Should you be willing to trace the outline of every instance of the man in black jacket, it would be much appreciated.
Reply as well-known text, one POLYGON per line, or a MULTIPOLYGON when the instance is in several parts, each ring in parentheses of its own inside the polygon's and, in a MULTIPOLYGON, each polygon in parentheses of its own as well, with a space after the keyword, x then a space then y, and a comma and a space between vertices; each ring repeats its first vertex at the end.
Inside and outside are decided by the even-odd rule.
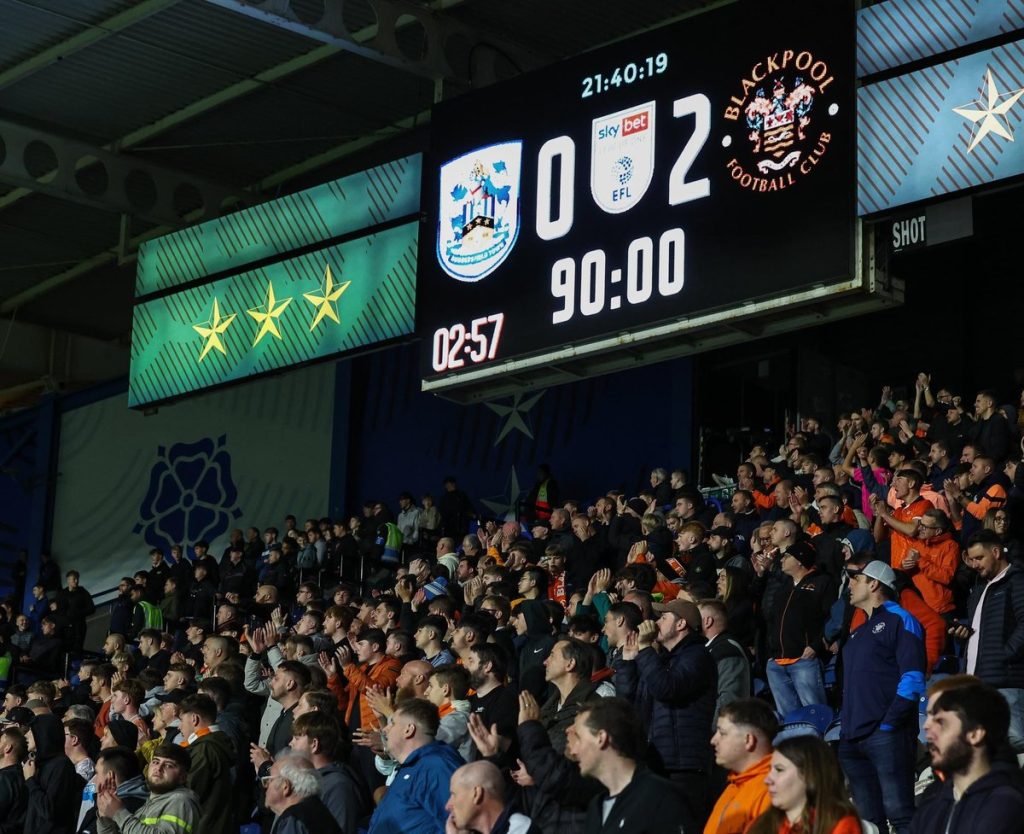
POLYGON ((977 676, 985 683, 998 689, 1010 706, 1009 742, 1016 752, 1024 754, 1024 569, 1007 561, 1000 537, 994 531, 980 530, 968 540, 967 558, 969 565, 976 570, 982 582, 976 587, 969 600, 967 625, 955 626, 951 633, 967 642, 966 653, 967 657, 966 672, 977 676))
POLYGON ((591 681, 593 666, 593 650, 586 644, 577 639, 564 638, 556 642, 544 663, 545 677, 549 684, 550 696, 540 709, 539 719, 547 731, 553 747, 557 752, 563 752, 566 745, 566 731, 572 724, 577 713, 585 703, 598 697, 597 692, 598 684, 591 681))
POLYGON ((27 752, 25 737, 17 727, 9 727, 0 734, 0 834, 21 834, 23 827, 27 804, 27 795, 22 768, 27 752))
POLYGON ((266 780, 266 805, 276 815, 270 834, 341 834, 341 830, 319 797, 321 786, 321 778, 311 763, 302 756, 288 755, 275 761, 266 780))
POLYGON ((921 805, 911 823, 910 834, 929 834, 940 831, 950 834, 984 831, 988 834, 1011 834, 1019 831, 1024 810, 1024 797, 1013 783, 1013 776, 1005 769, 994 769, 991 764, 999 748, 1005 743, 1010 717, 1006 702, 999 692, 986 685, 971 685, 943 691, 931 704, 924 729, 933 769, 944 774, 945 784, 932 799, 921 805))
POLYGON ((673 783, 643 768, 643 735, 638 717, 628 702, 617 697, 590 702, 582 707, 575 720, 569 748, 571 755, 578 760, 581 774, 598 780, 606 791, 591 800, 587 811, 586 834, 627 831, 631 834, 674 834, 699 831, 686 801, 673 783))
POLYGON ((769 685, 781 718, 801 707, 827 702, 819 654, 824 652, 823 627, 831 605, 836 598, 836 583, 831 577, 817 569, 818 555, 811 543, 801 541, 795 543, 780 555, 780 568, 791 581, 788 595, 780 599, 782 604, 765 613, 769 659, 766 668, 769 685))
POLYGON ((629 635, 616 676, 616 689, 619 694, 633 701, 646 728, 645 738, 651 742, 655 762, 684 793, 696 822, 702 826, 707 812, 711 725, 717 697, 717 669, 701 633, 701 616, 698 608, 693 602, 677 599, 654 607, 659 619, 641 623, 638 633, 629 635), (654 642, 659 643, 660 651, 655 651, 654 642))
POLYGON ((63 603, 63 608, 69 621, 68 638, 68 650, 78 655, 82 652, 87 626, 87 618, 95 612, 95 606, 90 593, 84 588, 79 585, 80 574, 75 570, 69 570, 66 575, 67 587, 59 592, 57 596, 58 601, 63 603))
POLYGON ((29 681, 41 678, 51 679, 57 676, 63 671, 64 649, 64 644, 56 635, 56 622, 52 616, 48 615, 41 620, 41 635, 35 638, 32 643, 28 655, 23 656, 19 674, 29 681))

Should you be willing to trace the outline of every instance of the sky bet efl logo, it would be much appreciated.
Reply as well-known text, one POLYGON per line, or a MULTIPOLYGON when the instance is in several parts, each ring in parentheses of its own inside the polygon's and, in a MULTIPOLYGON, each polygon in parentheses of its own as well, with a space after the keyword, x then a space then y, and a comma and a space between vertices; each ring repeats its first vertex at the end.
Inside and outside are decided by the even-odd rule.
POLYGON ((599 207, 606 212, 616 214, 629 210, 644 196, 651 182, 654 168, 654 143, 655 101, 593 119, 592 131, 591 180, 592 196, 599 207))
MULTIPOLYGON (((784 50, 767 56, 752 67, 747 77, 742 79, 740 95, 731 96, 723 114, 728 124, 746 127, 746 136, 737 135, 736 140, 745 140, 746 147, 740 147, 726 165, 730 177, 741 187, 758 193, 775 192, 795 185, 801 177, 811 174, 827 152, 832 138, 827 121, 838 113, 838 104, 825 101, 827 91, 834 79, 827 63, 807 51, 784 50)), ((735 138, 728 133, 722 139, 723 147, 730 148, 735 138)))

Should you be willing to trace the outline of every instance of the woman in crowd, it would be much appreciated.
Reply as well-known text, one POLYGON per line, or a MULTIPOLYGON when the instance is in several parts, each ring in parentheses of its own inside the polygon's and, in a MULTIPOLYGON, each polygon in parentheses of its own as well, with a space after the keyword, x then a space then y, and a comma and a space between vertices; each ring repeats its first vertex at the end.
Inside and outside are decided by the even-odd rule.
POLYGON ((752 647, 755 643, 756 620, 753 600, 750 590, 751 581, 748 572, 738 567, 726 566, 718 571, 718 598, 725 604, 728 618, 728 632, 745 647, 752 647))
POLYGON ((1003 548, 1009 562, 1014 563, 1024 562, 1024 551, 1019 540, 1011 534, 1011 518, 1010 511, 1003 507, 997 508, 993 507, 986 512, 982 524, 984 529, 993 531, 1003 540, 1003 548))
POLYGON ((843 775, 835 755, 825 742, 814 736, 797 736, 780 741, 772 755, 769 774, 765 779, 772 806, 757 819, 749 830, 749 834, 860 834, 862 829, 859 817, 848 797, 843 775))

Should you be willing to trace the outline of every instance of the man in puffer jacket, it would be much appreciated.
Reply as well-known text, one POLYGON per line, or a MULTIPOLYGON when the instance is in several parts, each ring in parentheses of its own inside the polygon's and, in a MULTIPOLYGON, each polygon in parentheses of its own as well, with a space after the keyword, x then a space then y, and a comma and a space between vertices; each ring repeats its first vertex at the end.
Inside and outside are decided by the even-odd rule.
POLYGON ((178 746, 164 744, 155 749, 147 773, 147 780, 151 793, 149 800, 134 813, 129 812, 117 794, 111 781, 100 787, 96 800, 98 816, 97 834, 192 834, 201 818, 197 795, 186 787, 191 760, 188 750, 178 746))
POLYGON ((680 789, 689 803, 697 826, 703 826, 708 810, 711 724, 717 698, 717 668, 701 633, 701 616, 696 604, 677 598, 669 603, 654 606, 659 620, 642 622, 638 635, 630 635, 623 652, 623 661, 616 676, 616 692, 634 703, 641 717, 658 766, 680 789), (660 644, 660 651, 655 651, 654 642, 660 644))

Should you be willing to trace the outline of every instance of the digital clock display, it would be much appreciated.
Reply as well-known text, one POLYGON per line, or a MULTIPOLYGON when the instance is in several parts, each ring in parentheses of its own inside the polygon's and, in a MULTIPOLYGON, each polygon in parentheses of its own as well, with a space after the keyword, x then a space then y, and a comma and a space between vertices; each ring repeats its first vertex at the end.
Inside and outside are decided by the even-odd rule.
POLYGON ((737 305, 769 303, 803 288, 850 278, 854 214, 854 4, 792 1, 776 3, 768 21, 763 3, 739 2, 434 107, 430 150, 424 165, 423 199, 426 212, 418 269, 417 330, 422 339, 423 375, 428 380, 491 367, 498 374, 509 359, 538 358, 559 350, 737 305))

